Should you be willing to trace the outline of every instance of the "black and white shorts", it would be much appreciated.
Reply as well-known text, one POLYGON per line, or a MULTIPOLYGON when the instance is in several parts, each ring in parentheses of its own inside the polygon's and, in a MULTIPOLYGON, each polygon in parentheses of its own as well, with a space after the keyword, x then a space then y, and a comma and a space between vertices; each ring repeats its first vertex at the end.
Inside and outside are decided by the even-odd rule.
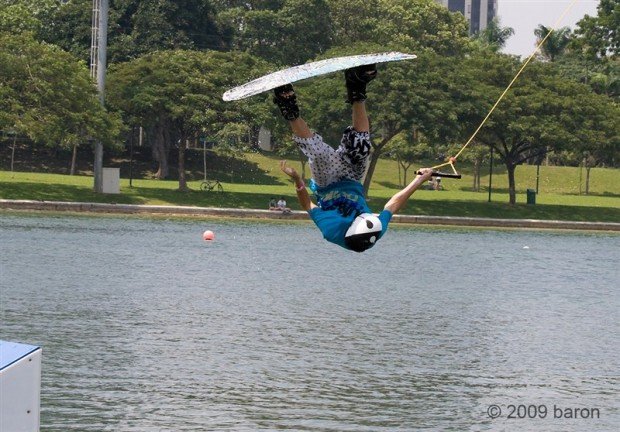
POLYGON ((314 182, 320 188, 325 187, 335 182, 347 179, 362 182, 367 169, 371 147, 370 136, 368 132, 358 132, 350 126, 344 132, 339 147, 334 149, 323 141, 322 137, 316 133, 310 138, 301 138, 296 136, 292 137, 300 149, 307 157, 314 182))

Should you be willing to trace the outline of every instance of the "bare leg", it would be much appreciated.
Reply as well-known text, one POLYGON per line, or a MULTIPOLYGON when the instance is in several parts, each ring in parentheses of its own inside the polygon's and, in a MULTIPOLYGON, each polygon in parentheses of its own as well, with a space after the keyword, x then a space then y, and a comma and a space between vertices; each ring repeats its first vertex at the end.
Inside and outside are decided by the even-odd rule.
POLYGON ((366 110, 364 101, 361 101, 352 103, 352 125, 354 129, 358 132, 369 132, 369 122, 366 110))
POLYGON ((294 120, 288 121, 294 134, 295 135, 301 138, 311 138, 314 134, 310 129, 304 120, 300 117, 294 120))
POLYGON ((274 102, 280 109, 284 118, 288 120, 291 128, 294 135, 301 138, 311 138, 314 134, 309 128, 305 121, 299 116, 299 110, 296 101, 296 96, 293 88, 291 84, 288 84, 274 89, 274 102))

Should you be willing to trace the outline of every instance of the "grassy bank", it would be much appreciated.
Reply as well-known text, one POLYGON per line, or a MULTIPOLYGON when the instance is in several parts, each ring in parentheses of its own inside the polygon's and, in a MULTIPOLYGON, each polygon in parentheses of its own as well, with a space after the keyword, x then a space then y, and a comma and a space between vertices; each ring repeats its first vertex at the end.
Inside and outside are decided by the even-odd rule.
MULTIPOLYGON (((486 186, 479 192, 473 192, 472 187, 471 167, 462 166, 463 180, 444 179, 444 191, 419 190, 402 213, 409 214, 506 218, 520 218, 620 222, 620 170, 595 168, 591 171, 590 195, 579 195, 580 168, 562 167, 541 167, 537 205, 526 205, 525 189, 536 187, 536 166, 522 166, 517 169, 518 205, 508 206, 507 177, 500 167, 494 172, 492 202, 488 202, 488 191, 486 186)), ((215 207, 248 208, 265 208, 270 198, 284 196, 292 207, 297 209, 294 191, 287 179, 279 170, 276 156, 253 153, 232 165, 219 167, 211 172, 224 186, 225 193, 199 191, 200 175, 190 173, 190 192, 177 192, 178 182, 173 180, 134 179, 130 188, 128 178, 121 178, 121 195, 102 195, 92 192, 93 178, 87 175, 72 176, 57 174, 0 171, 0 198, 61 201, 98 202, 137 204, 164 204, 215 207)), ((394 161, 382 160, 378 165, 370 193, 370 205, 377 211, 399 188, 398 166, 394 161)), ((488 184, 488 176, 482 179, 483 186, 488 184)), ((300 170, 299 162, 292 162, 300 170)), ((413 167, 408 174, 413 176, 413 167)), ((122 177, 125 170, 121 167, 122 177)))

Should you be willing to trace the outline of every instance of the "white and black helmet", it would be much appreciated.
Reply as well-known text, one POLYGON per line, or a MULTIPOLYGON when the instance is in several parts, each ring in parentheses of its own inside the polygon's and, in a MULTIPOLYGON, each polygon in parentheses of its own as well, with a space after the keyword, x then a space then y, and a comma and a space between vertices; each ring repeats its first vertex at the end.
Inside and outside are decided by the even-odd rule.
POLYGON ((374 246, 380 235, 383 227, 379 218, 371 213, 362 213, 356 217, 348 229, 345 235, 345 244, 352 250, 358 252, 362 252, 374 246))

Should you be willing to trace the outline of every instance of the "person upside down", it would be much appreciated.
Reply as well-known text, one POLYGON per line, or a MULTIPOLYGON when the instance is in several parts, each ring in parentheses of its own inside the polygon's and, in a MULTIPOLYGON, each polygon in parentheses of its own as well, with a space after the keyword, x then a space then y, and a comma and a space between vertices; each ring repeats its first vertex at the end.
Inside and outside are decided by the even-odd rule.
POLYGON ((365 65, 345 70, 345 81, 347 92, 347 102, 352 105, 352 125, 345 129, 339 147, 335 149, 325 143, 320 135, 312 131, 300 115, 295 93, 292 85, 288 84, 275 89, 273 100, 292 129, 294 141, 307 158, 312 176, 310 188, 314 193, 317 203, 312 202, 303 180, 294 168, 287 165, 286 161, 281 161, 280 166, 283 172, 294 180, 298 199, 303 209, 308 212, 311 218, 320 230, 326 240, 353 251, 362 252, 374 246, 383 236, 393 215, 401 209, 412 194, 431 177, 432 169, 422 168, 416 178, 387 202, 382 212, 376 217, 370 209, 365 199, 362 182, 369 162, 371 143, 369 132, 369 122, 365 105, 367 84, 377 76, 376 65, 365 65))

